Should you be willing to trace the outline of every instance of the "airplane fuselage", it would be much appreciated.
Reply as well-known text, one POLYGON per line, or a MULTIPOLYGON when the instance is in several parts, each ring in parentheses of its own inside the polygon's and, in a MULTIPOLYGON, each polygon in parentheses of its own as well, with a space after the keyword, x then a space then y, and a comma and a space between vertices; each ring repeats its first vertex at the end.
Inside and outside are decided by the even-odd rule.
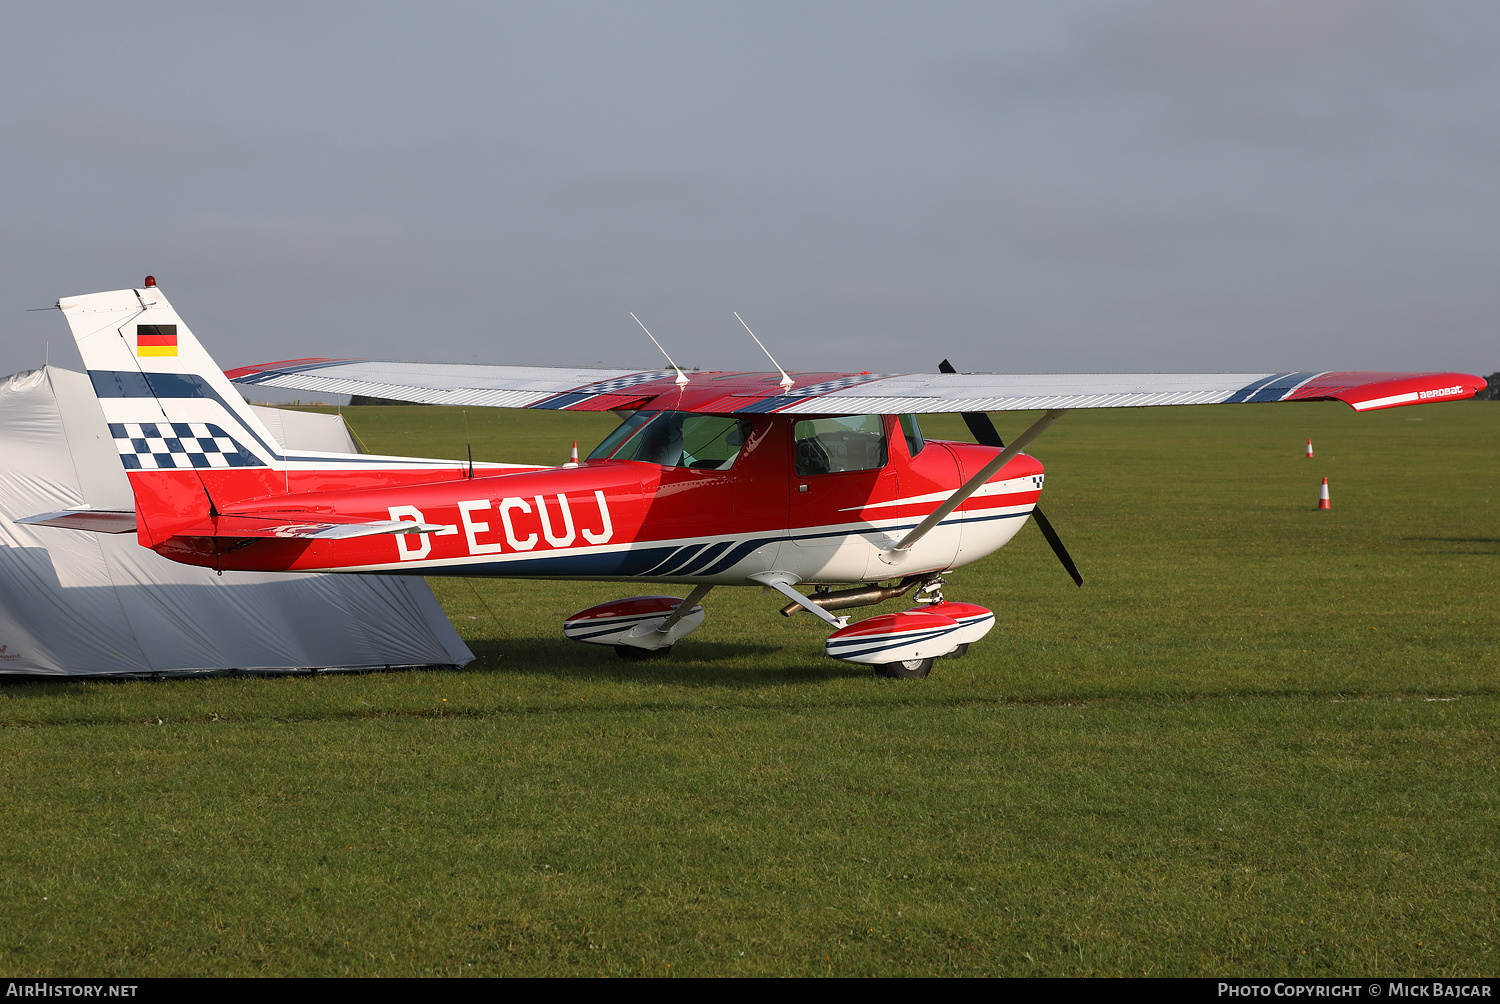
POLYGON ((311 571, 583 579, 673 583, 745 584, 747 576, 775 569, 816 584, 873 581, 951 568, 979 559, 1003 545, 1018 531, 1039 498, 1044 476, 1041 463, 1021 453, 894 565, 890 547, 999 451, 970 444, 929 441, 912 457, 895 416, 882 416, 889 448, 887 461, 877 469, 799 475, 794 459, 792 418, 759 415, 729 469, 719 470, 611 459, 555 468, 452 466, 329 472, 298 464, 285 471, 236 469, 131 472, 138 493, 181 494, 180 505, 149 506, 155 512, 201 508, 204 494, 242 500, 213 512, 211 535, 202 524, 140 523, 141 542, 174 560, 228 570, 311 571), (375 521, 404 519, 443 527, 432 532, 322 540, 234 537, 235 520, 284 520, 293 525, 322 517, 375 521), (262 478, 264 493, 247 498, 246 478, 262 478))

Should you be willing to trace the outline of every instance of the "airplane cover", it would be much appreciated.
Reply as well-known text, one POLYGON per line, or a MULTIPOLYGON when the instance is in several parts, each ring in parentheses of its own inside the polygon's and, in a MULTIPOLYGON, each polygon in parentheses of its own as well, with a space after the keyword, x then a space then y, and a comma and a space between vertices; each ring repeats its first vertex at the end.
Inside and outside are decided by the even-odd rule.
MULTIPOLYGON (((116 449, 86 375, 50 367, 0 380, 0 538, 0 674, 175 674, 241 670, 343 669, 465 664, 473 658, 420 577, 224 572, 177 563, 139 545, 135 533, 107 533, 20 524, 19 517, 90 506, 95 513, 118 513, 134 527, 134 498, 116 449)), ((338 447, 339 439, 324 416, 291 418, 286 430, 310 433, 313 447, 338 447)))

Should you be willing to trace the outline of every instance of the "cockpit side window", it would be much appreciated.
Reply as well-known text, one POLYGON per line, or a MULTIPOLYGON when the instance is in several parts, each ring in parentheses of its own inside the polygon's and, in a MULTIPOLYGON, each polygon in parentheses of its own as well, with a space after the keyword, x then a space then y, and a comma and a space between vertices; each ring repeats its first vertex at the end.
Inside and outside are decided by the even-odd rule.
POLYGON ((916 414, 903 414, 898 417, 906 440, 909 456, 915 457, 924 449, 925 443, 917 418, 916 414))
POLYGON ((636 412, 589 454, 588 460, 608 459, 640 461, 664 466, 709 470, 729 470, 753 428, 751 421, 720 415, 704 415, 687 412, 636 412))
POLYGON ((798 475, 810 475, 878 469, 887 465, 888 453, 883 420, 879 415, 859 415, 798 421, 795 425, 795 470, 798 475))
POLYGON ((631 415, 596 447, 588 456, 587 460, 609 459, 624 442, 659 413, 638 411, 631 415))

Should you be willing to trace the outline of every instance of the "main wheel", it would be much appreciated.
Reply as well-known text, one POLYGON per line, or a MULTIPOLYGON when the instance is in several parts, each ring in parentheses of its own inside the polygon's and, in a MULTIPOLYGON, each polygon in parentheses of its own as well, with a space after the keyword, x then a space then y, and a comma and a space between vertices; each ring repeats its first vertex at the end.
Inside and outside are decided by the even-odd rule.
POLYGON ((614 650, 618 657, 631 661, 642 661, 662 659, 666 658, 673 647, 669 645, 662 648, 651 650, 625 645, 615 645, 614 650))
POLYGON ((934 660, 930 658, 876 665, 877 675, 900 679, 920 679, 928 676, 932 668, 934 660))
POLYGON ((951 652, 946 655, 945 658, 956 659, 963 657, 967 653, 969 646, 968 642, 959 645, 951 652))

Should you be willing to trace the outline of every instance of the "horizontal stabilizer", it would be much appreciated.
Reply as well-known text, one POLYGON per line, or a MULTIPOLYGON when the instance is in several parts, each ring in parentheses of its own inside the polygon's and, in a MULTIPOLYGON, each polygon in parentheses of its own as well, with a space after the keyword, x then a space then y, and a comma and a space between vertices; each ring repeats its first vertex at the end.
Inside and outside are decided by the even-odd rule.
POLYGON ((78 507, 26 517, 15 521, 20 524, 47 526, 111 534, 134 533, 138 529, 135 510, 106 510, 78 507))
MULTIPOLYGON (((453 528, 444 525, 392 520, 360 522, 350 521, 331 521, 323 513, 308 513, 306 521, 297 521, 283 513, 273 517, 247 516, 219 516, 196 532, 190 529, 181 535, 244 538, 322 539, 331 540, 388 534, 451 532, 453 528)), ((107 510, 79 507, 17 519, 16 523, 116 534, 137 532, 137 520, 135 511, 107 510)))
POLYGON ((314 518, 304 522, 277 522, 263 518, 238 516, 221 516, 214 520, 213 537, 305 539, 335 540, 389 534, 429 533, 447 530, 447 526, 407 521, 335 522, 314 518))

